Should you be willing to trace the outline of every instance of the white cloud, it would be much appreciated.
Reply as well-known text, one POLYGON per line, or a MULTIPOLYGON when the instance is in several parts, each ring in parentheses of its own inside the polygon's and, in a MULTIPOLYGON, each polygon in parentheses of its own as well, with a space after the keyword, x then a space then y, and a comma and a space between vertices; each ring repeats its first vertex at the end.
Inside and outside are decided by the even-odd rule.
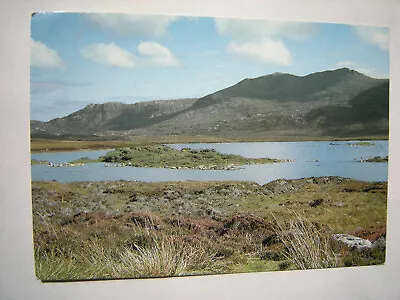
POLYGON ((389 47, 389 32, 388 28, 369 27, 367 26, 355 26, 353 27, 355 31, 355 32, 360 39, 365 42, 378 47, 386 51, 389 47))
POLYGON ((240 40, 248 40, 256 38, 267 38, 286 37, 291 39, 300 41, 306 39, 315 33, 319 25, 314 23, 292 22, 277 21, 257 20, 232 19, 215 18, 215 26, 218 34, 232 37, 233 39, 240 40))
POLYGON ((305 40, 315 33, 318 29, 319 25, 315 23, 274 21, 243 19, 235 19, 215 18, 215 27, 218 34, 232 38, 232 41, 227 44, 227 51, 233 53, 255 60, 262 63, 284 65, 289 65, 292 59, 290 51, 286 47, 281 38, 288 38, 297 41, 301 41, 305 40))
POLYGON ((138 53, 143 57, 143 62, 144 64, 160 66, 179 66, 179 61, 172 53, 169 49, 158 43, 153 41, 147 42, 142 41, 137 48, 138 53))
POLYGON ((50 69, 57 68, 61 68, 65 67, 65 64, 56 51, 48 47, 44 44, 38 41, 36 41, 31 38, 31 43, 30 60, 31 66, 50 69))
POLYGON ((131 68, 148 65, 155 66, 179 66, 179 61, 172 53, 169 49, 158 43, 154 42, 145 42, 141 41, 137 48, 137 53, 140 55, 136 55, 114 44, 115 43, 105 44, 101 43, 89 45, 81 50, 81 54, 85 57, 97 63, 119 67, 124 68, 131 68))
POLYGON ((162 36, 166 34, 169 25, 179 19, 179 17, 171 16, 155 16, 139 15, 117 14, 108 14, 94 13, 92 14, 87 14, 88 20, 102 29, 120 34, 146 35, 149 36, 162 36))
POLYGON ((336 67, 340 67, 340 68, 344 67, 355 70, 361 73, 370 77, 377 78, 389 78, 389 74, 386 74, 378 72, 375 68, 371 68, 361 66, 355 62, 351 61, 341 61, 336 64, 336 67))
POLYGON ((243 56, 250 59, 263 63, 272 64, 285 65, 289 65, 291 61, 291 55, 285 46, 281 41, 276 41, 268 39, 265 39, 260 42, 240 42, 234 41, 230 42, 227 46, 227 50, 232 53, 243 56))
POLYGON ((99 44, 93 44, 82 49, 81 54, 85 57, 97 63, 119 67, 126 68, 132 68, 137 66, 137 59, 135 55, 117 46, 113 43, 109 44, 97 43, 99 44))

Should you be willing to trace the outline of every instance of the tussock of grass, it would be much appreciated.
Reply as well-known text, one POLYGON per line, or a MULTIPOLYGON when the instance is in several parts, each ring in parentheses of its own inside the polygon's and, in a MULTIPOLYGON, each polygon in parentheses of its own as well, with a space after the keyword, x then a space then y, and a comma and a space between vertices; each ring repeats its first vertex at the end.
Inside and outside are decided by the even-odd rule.
MULTIPOLYGON (((147 230, 148 241, 142 246, 135 244, 128 246, 120 246, 116 244, 108 243, 106 239, 93 238, 92 240, 82 240, 72 245, 70 249, 66 248, 61 249, 60 245, 67 245, 62 236, 56 236, 52 244, 45 247, 35 246, 35 273, 39 280, 46 281, 95 279, 163 277, 201 274, 209 274, 221 271, 226 266, 206 244, 189 245, 173 236, 158 236, 143 227, 132 229, 137 232, 147 230)), ((67 236, 73 234, 64 232, 67 236)))
POLYGON ((312 269, 338 267, 343 266, 343 263, 339 255, 334 252, 332 248, 330 239, 331 235, 322 228, 318 228, 316 224, 311 222, 304 217, 293 211, 294 218, 285 224, 283 224, 276 222, 275 232, 285 247, 283 255, 300 269, 312 269))
POLYGON ((167 239, 163 239, 160 241, 155 241, 154 245, 146 248, 137 246, 135 251, 126 247, 120 255, 121 263, 119 266, 123 267, 122 273, 127 269, 135 275, 134 277, 165 277, 172 276, 191 275, 197 273, 205 274, 224 266, 215 259, 215 254, 208 253, 207 250, 200 246, 192 246, 167 239))

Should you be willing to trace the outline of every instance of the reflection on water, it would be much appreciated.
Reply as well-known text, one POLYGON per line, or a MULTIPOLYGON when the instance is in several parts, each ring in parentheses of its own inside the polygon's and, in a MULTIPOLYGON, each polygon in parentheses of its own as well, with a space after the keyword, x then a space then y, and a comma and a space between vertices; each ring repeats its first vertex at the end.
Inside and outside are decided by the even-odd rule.
MULTIPOLYGON (((187 170, 183 169, 177 170, 153 168, 120 167, 112 168, 105 168, 103 163, 87 164, 83 166, 56 168, 49 167, 45 165, 32 165, 32 180, 56 180, 62 182, 85 181, 122 180, 153 181, 213 180, 241 180, 252 181, 262 184, 277 179, 283 178, 290 179, 316 176, 339 176, 368 181, 387 181, 388 163, 362 163, 357 161, 363 158, 388 155, 388 141, 371 141, 375 146, 351 146, 346 142, 337 142, 333 144, 329 142, 279 142, 245 143, 201 144, 188 144, 170 145, 178 149, 186 147, 195 148, 213 148, 220 152, 237 154, 247 157, 266 157, 295 160, 292 162, 263 165, 252 165, 246 166, 242 169, 234 171, 187 170)), ((32 154, 32 159, 45 160, 55 163, 60 163, 84 157, 96 158, 104 154, 108 151, 85 151, 83 152, 68 152, 32 154)))

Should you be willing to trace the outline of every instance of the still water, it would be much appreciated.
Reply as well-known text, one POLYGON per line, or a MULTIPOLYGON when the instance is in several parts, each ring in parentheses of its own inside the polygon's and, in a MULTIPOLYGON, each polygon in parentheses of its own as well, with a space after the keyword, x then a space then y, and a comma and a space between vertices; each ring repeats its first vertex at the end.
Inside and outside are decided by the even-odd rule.
MULTIPOLYGON (((241 170, 232 171, 198 170, 177 170, 154 168, 117 167, 104 167, 104 163, 95 163, 82 166, 55 168, 44 165, 32 165, 32 180, 56 180, 61 182, 84 181, 127 180, 147 181, 219 180, 240 180, 253 181, 261 184, 281 178, 290 179, 324 176, 339 176, 368 181, 387 181, 388 169, 388 163, 363 163, 358 161, 364 158, 388 155, 388 141, 371 141, 374 146, 355 146, 356 141, 350 142, 277 142, 243 143, 197 144, 177 144, 169 146, 179 149, 186 147, 198 149, 203 148, 213 148, 219 152, 237 154, 251 158, 267 157, 294 160, 290 162, 261 165, 244 165, 241 170)), ((46 160, 55 163, 67 162, 83 157, 96 158, 105 154, 108 150, 98 151, 44 153, 31 154, 31 159, 46 160)))

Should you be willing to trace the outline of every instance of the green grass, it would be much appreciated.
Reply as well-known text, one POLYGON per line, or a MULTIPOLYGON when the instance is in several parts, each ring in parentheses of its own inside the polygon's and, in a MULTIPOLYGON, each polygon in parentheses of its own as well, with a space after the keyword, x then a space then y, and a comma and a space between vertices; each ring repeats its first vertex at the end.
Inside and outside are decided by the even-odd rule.
POLYGON ((259 257, 245 257, 240 260, 238 259, 233 261, 232 267, 230 268, 230 272, 233 273, 244 273, 259 272, 274 271, 278 271, 282 269, 278 266, 280 266, 281 262, 279 262, 271 260, 262 260, 261 261, 259 257))

